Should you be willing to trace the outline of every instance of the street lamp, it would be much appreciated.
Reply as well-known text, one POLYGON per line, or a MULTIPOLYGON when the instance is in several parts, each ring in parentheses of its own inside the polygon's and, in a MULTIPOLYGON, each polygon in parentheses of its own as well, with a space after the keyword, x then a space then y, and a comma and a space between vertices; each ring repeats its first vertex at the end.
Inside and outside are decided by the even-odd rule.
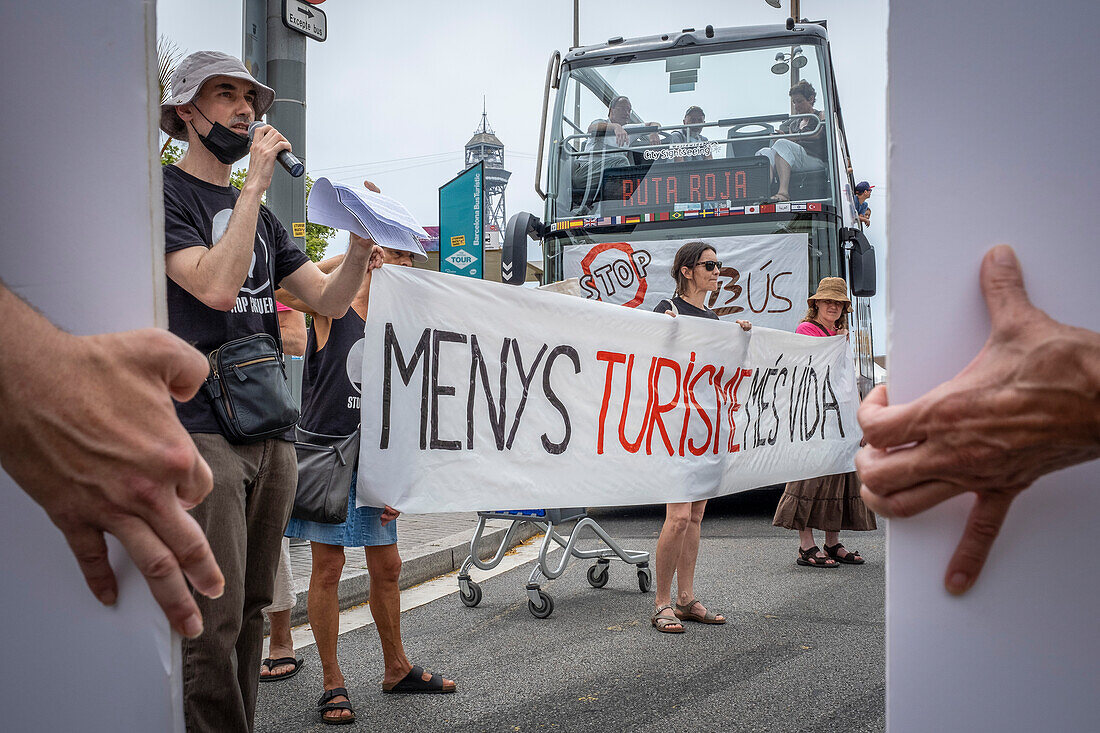
MULTIPOLYGON (((800 18, 800 0, 790 0, 790 16, 795 22, 799 22, 800 18)), ((780 9, 782 4, 781 0, 765 0, 766 3, 773 8, 780 9)))
POLYGON ((794 46, 790 53, 778 52, 775 57, 776 63, 771 66, 771 73, 778 75, 786 74, 792 67, 796 70, 800 69, 806 66, 808 61, 800 46, 794 46))

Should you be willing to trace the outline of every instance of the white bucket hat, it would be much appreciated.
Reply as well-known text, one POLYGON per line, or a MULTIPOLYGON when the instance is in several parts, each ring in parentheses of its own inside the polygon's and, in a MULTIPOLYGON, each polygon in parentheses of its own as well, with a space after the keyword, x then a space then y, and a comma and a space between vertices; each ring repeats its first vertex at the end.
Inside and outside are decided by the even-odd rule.
POLYGON ((170 97, 166 103, 161 105, 160 129, 172 137, 181 140, 187 140, 185 124, 175 111, 177 106, 190 103, 201 89, 204 83, 215 76, 227 76, 251 82, 255 87, 255 117, 259 120, 267 111, 275 100, 274 90, 258 82, 247 70, 239 58, 217 51, 201 51, 190 54, 180 62, 170 78, 170 97))

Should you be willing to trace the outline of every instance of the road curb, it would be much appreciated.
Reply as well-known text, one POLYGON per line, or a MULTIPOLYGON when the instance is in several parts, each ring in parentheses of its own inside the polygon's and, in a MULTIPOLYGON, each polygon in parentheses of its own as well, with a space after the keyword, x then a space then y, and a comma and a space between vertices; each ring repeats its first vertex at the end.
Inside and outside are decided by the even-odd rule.
MULTIPOLYGON (((421 546, 403 556, 399 586, 403 590, 458 569, 467 557, 475 530, 471 529, 444 537, 421 546)), ((366 602, 369 596, 369 573, 363 568, 342 577, 338 589, 339 606, 341 611, 366 602)), ((506 525, 484 532, 477 548, 482 559, 494 556, 510 527, 506 525)), ((296 602, 291 611, 291 626, 297 626, 308 622, 308 587, 295 592, 296 602)), ((534 524, 524 522, 515 530, 510 543, 509 550, 541 532, 534 524)), ((265 634, 267 625, 265 617, 265 634)))

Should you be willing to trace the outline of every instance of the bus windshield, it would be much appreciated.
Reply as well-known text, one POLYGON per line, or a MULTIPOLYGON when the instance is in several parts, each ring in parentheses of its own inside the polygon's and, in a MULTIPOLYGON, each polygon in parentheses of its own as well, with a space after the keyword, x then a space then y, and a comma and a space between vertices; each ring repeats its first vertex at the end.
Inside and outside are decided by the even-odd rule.
POLYGON ((548 218, 595 217, 682 211, 693 207, 714 208, 760 203, 770 200, 816 201, 833 205, 836 195, 830 172, 836 170, 828 87, 822 83, 825 61, 817 45, 769 46, 667 55, 663 58, 571 67, 565 72, 553 121, 548 218))

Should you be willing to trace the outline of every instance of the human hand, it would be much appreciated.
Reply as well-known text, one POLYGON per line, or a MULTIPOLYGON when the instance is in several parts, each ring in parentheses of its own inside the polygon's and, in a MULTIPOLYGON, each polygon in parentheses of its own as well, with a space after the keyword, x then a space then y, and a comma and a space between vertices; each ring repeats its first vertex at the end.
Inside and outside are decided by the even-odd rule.
POLYGON ((380 517, 380 524, 383 526, 394 520, 400 516, 400 512, 386 504, 380 517))
POLYGON ((260 193, 266 191, 271 182, 277 156, 282 150, 291 151, 291 145, 282 134, 270 125, 265 125, 254 130, 250 150, 249 165, 243 188, 253 189, 260 193))
POLYGON ((610 126, 615 135, 617 144, 621 147, 627 146, 629 141, 629 137, 623 126, 616 123, 611 123, 610 126))
POLYGON ((1001 245, 987 252, 981 266, 981 287, 992 321, 990 337, 973 361, 952 379, 908 404, 889 406, 885 387, 875 388, 862 403, 858 415, 868 446, 857 454, 856 465, 863 484, 862 497, 871 509, 887 517, 910 517, 966 491, 977 494, 964 533, 946 570, 946 590, 959 595, 970 588, 980 573, 1013 499, 1043 474, 1100 456, 1100 334, 1058 323, 1029 303, 1018 262, 1011 248, 1001 245))
POLYGON ((362 237, 353 232, 349 232, 349 242, 348 253, 354 256, 357 261, 360 256, 365 256, 367 259, 367 270, 369 271, 382 266, 384 255, 383 249, 371 239, 362 237))
MULTIPOLYGON (((371 250, 367 268, 368 272, 379 268, 383 266, 384 252, 381 247, 376 244, 371 250)), ((364 180, 363 185, 365 188, 376 193, 381 193, 380 188, 375 184, 369 180, 364 180)), ((372 240, 364 240, 356 235, 352 234, 350 235, 363 242, 369 242, 372 240)))
POLYGON ((177 337, 159 328, 81 338, 62 333, 39 317, 32 350, 5 343, 0 362, 2 381, 14 387, 0 392, 0 464, 46 512, 63 533, 93 594, 106 606, 116 603, 118 584, 109 562, 104 532, 115 534, 131 557, 174 629, 186 636, 195 637, 202 632, 202 619, 184 577, 203 594, 216 598, 223 592, 224 580, 202 530, 186 510, 196 506, 212 489, 211 471, 178 421, 172 399, 189 400, 203 383, 209 368, 206 358, 177 337), (14 386, 10 370, 19 370, 18 387, 14 386))
POLYGON ((385 254, 383 249, 379 245, 375 244, 371 250, 368 262, 367 271, 370 272, 383 266, 385 254))
POLYGON ((734 321, 741 327, 743 331, 750 331, 752 327, 751 321, 739 319, 734 321))

